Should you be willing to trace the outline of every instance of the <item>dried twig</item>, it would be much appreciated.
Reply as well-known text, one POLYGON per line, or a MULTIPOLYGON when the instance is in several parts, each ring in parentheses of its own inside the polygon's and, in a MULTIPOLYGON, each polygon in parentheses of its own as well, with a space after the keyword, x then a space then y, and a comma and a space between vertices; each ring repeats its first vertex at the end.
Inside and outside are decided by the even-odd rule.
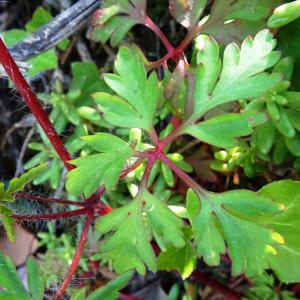
POLYGON ((11 48, 10 52, 16 61, 25 61, 39 54, 56 46, 59 42, 73 34, 84 25, 93 12, 98 8, 101 1, 97 0, 81 0, 60 14, 47 24, 43 26, 31 35, 11 48))

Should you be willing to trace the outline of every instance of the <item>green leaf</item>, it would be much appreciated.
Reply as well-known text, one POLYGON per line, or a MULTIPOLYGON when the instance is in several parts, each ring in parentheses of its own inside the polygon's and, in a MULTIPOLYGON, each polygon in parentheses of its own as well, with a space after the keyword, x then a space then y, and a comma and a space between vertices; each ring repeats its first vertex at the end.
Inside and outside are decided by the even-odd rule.
POLYGON ((0 205, 0 221, 1 221, 3 225, 8 238, 11 241, 9 242, 15 243, 16 241, 16 235, 14 225, 14 221, 12 217, 11 218, 12 211, 7 208, 7 207, 0 205))
POLYGON ((152 194, 145 190, 142 195, 143 199, 146 203, 145 212, 147 216, 147 219, 156 239, 161 242, 159 244, 161 247, 163 251, 164 249, 162 245, 168 246, 172 246, 176 248, 180 248, 184 246, 185 243, 182 230, 183 225, 181 220, 166 206, 157 198, 152 194))
POLYGON ((185 243, 182 230, 181 229, 183 225, 180 219, 158 199, 147 191, 144 190, 138 194, 137 198, 126 206, 116 209, 106 216, 101 217, 97 225, 97 230, 103 234, 113 231, 114 233, 108 237, 100 249, 103 258, 112 260, 116 272, 121 273, 131 269, 136 269, 140 274, 145 274, 145 264, 151 271, 156 272, 156 258, 150 242, 151 238, 150 232, 152 232, 158 243, 164 247, 183 247, 185 243))
POLYGON ((86 298, 86 288, 83 288, 75 292, 72 296, 70 300, 85 300, 86 298))
POLYGON ((100 79, 100 75, 99 71, 94 63, 90 62, 75 62, 71 64, 72 80, 70 87, 70 92, 68 93, 80 92, 78 97, 76 99, 76 103, 80 105, 85 105, 92 104, 93 100, 91 96, 94 93, 102 91, 106 92, 110 91, 104 81, 100 79))
POLYGON ((187 207, 190 219, 194 232, 194 236, 197 246, 197 253, 203 257, 205 262, 211 265, 218 265, 220 262, 220 254, 225 253, 225 240, 229 249, 229 253, 232 260, 232 273, 236 275, 244 273, 248 276, 259 274, 269 267, 268 260, 270 256, 276 254, 275 245, 282 242, 282 237, 278 233, 263 226, 256 221, 261 216, 272 216, 282 212, 283 206, 253 192, 244 190, 236 190, 218 194, 196 195, 190 190, 187 197, 187 207), (199 197, 202 201, 200 206, 199 197))
POLYGON ((250 135, 253 131, 254 127, 263 123, 266 121, 266 116, 263 114, 247 112, 248 113, 237 114, 233 114, 235 113, 220 115, 212 118, 208 120, 195 125, 188 126, 184 131, 184 132, 193 136, 207 143, 220 147, 227 148, 231 148, 237 146, 240 142, 235 138, 250 135))
MULTIPOLYGON (((237 19, 241 20, 256 21, 260 20, 266 17, 270 14, 270 8, 272 7, 272 3, 276 2, 277 1, 265 0, 255 0, 251 1, 247 0, 241 0, 237 1, 231 1, 231 2, 233 4, 226 3, 226 5, 231 5, 230 9, 230 13, 226 15, 225 20, 237 19)), ((223 0, 224 1, 219 1, 224 3, 225 1, 223 0)), ((225 2, 230 2, 229 0, 225 2)))
POLYGON ((104 258, 112 260, 115 269, 117 273, 122 273, 131 269, 136 269, 141 274, 145 274, 145 264, 151 271, 156 272, 156 258, 150 243, 150 238, 147 234, 142 218, 142 208, 139 201, 132 201, 130 204, 114 210, 109 214, 103 217, 101 217, 97 225, 97 229, 102 233, 106 233, 110 231, 116 231, 113 235, 107 239, 105 243, 102 245, 100 250, 104 258))
POLYGON ((216 106, 239 99, 249 99, 257 97, 263 94, 280 82, 280 75, 263 73, 263 71, 275 65, 279 59, 280 56, 278 52, 272 51, 276 44, 271 33, 264 29, 256 35, 254 40, 250 37, 244 40, 240 50, 237 45, 231 44, 227 46, 224 53, 222 70, 220 72, 220 66, 215 66, 211 69, 212 61, 218 62, 218 46, 214 40, 210 38, 205 38, 201 56, 197 59, 198 65, 195 72, 196 79, 195 92, 195 106, 193 114, 193 119, 199 119, 205 113, 216 106))
POLYGON ((27 32, 31 33, 38 29, 40 27, 49 22, 53 19, 52 15, 46 10, 42 7, 40 6, 33 13, 31 21, 28 22, 25 26, 27 32))
POLYGON ((300 135, 298 132, 294 137, 290 138, 285 137, 284 140, 285 138, 286 145, 289 151, 294 155, 298 157, 300 156, 300 135))
POLYGON ((280 117, 274 124, 277 129, 280 133, 286 137, 291 138, 295 137, 296 131, 288 117, 288 116, 285 109, 283 107, 279 106, 278 109, 279 109, 280 117))
POLYGON ((251 141, 253 145, 257 146, 261 152, 267 154, 271 149, 273 145, 275 134, 275 128, 273 124, 273 122, 269 121, 257 127, 251 137, 251 141))
MULTIPOLYGON (((157 264, 159 270, 169 270, 167 271, 177 270, 181 275, 183 279, 187 279, 195 268, 196 264, 196 257, 194 249, 192 244, 190 241, 190 235, 191 234, 186 234, 186 238, 184 246, 178 249, 174 248, 169 248, 161 252, 158 258, 157 264)), ((189 232, 186 230, 187 233, 189 232)))
POLYGON ((89 36, 95 41, 99 41, 102 43, 106 43, 110 38, 110 42, 113 47, 118 45, 123 39, 128 32, 134 25, 139 24, 143 24, 145 20, 146 11, 145 13, 146 0, 137 0, 133 1, 125 0, 120 1, 116 0, 107 0, 102 4, 102 9, 97 11, 94 16, 92 24, 93 24, 93 29, 89 36))
POLYGON ((19 29, 10 29, 12 30, 8 30, 2 33, 1 34, 3 38, 4 42, 5 42, 7 47, 11 47, 17 43, 22 40, 28 35, 26 32, 26 31, 19 29))
POLYGON ((33 300, 42 300, 44 295, 45 285, 45 280, 44 280, 42 272, 38 263, 34 260, 32 256, 30 256, 27 260, 26 264, 28 285, 29 290, 33 300))
POLYGON ((67 176, 66 188, 68 192, 74 195, 79 195, 83 193, 86 197, 91 196, 101 184, 105 185, 107 189, 112 189, 117 182, 120 174, 127 160, 133 153, 133 151, 127 143, 118 137, 105 133, 99 133, 92 136, 83 137, 83 139, 87 145, 89 145, 94 149, 102 153, 98 154, 94 154, 84 157, 76 159, 71 161, 77 168, 69 172, 67 176), (119 144, 119 147, 115 146, 119 144))
POLYGON ((94 99, 99 106, 100 109, 103 113, 106 120, 111 124, 115 126, 129 128, 145 128, 144 120, 142 118, 134 108, 124 100, 122 98, 105 93, 97 93, 93 95, 94 99))
POLYGON ((175 182, 174 183, 174 178, 172 170, 166 165, 163 162, 161 165, 161 170, 165 180, 167 184, 171 187, 173 187, 175 182))
POLYGON ((287 148, 286 144, 284 140, 284 138, 279 138, 276 142, 273 153, 273 160, 275 164, 276 165, 280 165, 285 162, 289 154, 289 152, 287 148))
MULTIPOLYGON (((23 189, 24 189, 25 185, 29 183, 38 176, 44 171, 46 170, 47 166, 47 164, 43 164, 39 166, 31 169, 22 175, 18 178, 13 178, 10 182, 8 187, 3 193, 3 190, 0 193, 1 196, 0 201, 11 201, 15 200, 13 194, 23 189)), ((3 188, 3 184, 2 187, 3 188)))
POLYGON ((291 22, 300 17, 300 2, 299 0, 284 4, 276 8, 271 16, 268 21, 268 27, 271 28, 277 28, 285 25, 291 22))
POLYGON ((220 0, 214 0, 208 21, 202 25, 202 33, 212 35, 217 41, 226 45, 232 42, 240 42, 249 35, 253 36, 258 32, 266 28, 267 26, 267 18, 276 6, 281 3, 281 0, 255 0, 251 1, 247 0, 238 0, 234 1, 220 0))
POLYGON ((283 181, 274 182, 264 187, 259 191, 259 195, 270 198, 277 203, 281 203, 285 205, 285 209, 282 213, 263 220, 262 223, 269 228, 279 233, 283 238, 285 242, 281 245, 275 245, 274 248, 276 249, 277 255, 268 257, 270 266, 274 271, 277 277, 282 281, 287 283, 298 282, 300 281, 300 271, 299 267, 300 263, 300 241, 299 237, 300 215, 300 183, 295 181, 287 180, 281 180, 283 181))
POLYGON ((119 276, 105 285, 105 286, 98 289, 91 294, 87 299, 88 300, 97 300, 102 299, 109 300, 113 300, 117 299, 120 295, 119 290, 123 289, 128 283, 132 277, 134 272, 130 271, 119 276))
POLYGON ((6 257, 0 252, 0 288, 5 290, 0 291, 0 298, 4 300, 21 300, 19 299, 26 300, 32 300, 30 296, 28 294, 25 288, 21 282, 13 264, 10 258, 6 257))
POLYGON ((27 63, 31 66, 27 73, 27 75, 31 77, 41 72, 57 68, 58 64, 58 59, 54 49, 45 52, 35 57, 28 60, 27 63))
POLYGON ((137 127, 151 132, 153 120, 157 107, 159 95, 158 79, 154 71, 147 79, 147 72, 139 56, 131 52, 129 48, 124 47, 119 50, 115 66, 118 75, 112 74, 106 74, 104 77, 105 81, 111 89, 115 91, 121 98, 101 93, 102 94, 95 94, 94 97, 104 115, 104 118, 110 123, 116 126, 126 127, 137 127), (136 122, 135 126, 133 124, 136 122))
POLYGON ((169 9, 171 14, 178 23, 187 28, 191 28, 195 26, 198 22, 201 15, 206 5, 207 1, 205 0, 169 0, 169 9))

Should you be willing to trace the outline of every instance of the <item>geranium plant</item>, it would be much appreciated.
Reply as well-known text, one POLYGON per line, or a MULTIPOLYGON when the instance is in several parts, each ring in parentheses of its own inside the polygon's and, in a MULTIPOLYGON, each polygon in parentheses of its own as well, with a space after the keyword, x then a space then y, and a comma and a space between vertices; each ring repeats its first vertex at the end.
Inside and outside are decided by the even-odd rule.
MULTIPOLYGON (((93 223, 101 236, 97 258, 111 263, 114 271, 122 275, 106 286, 86 296, 86 290, 80 290, 75 299, 115 299, 135 271, 144 275, 146 270, 177 270, 184 279, 195 273, 198 258, 209 266, 219 266, 224 256, 229 259, 233 276, 244 275, 250 279, 266 275, 265 270, 271 270, 282 283, 296 283, 300 281, 300 243, 298 229, 300 225, 300 183, 292 179, 269 182, 259 189, 227 188, 221 192, 197 179, 193 168, 185 159, 185 151, 178 153, 178 148, 192 141, 215 156, 210 166, 222 174, 237 174, 242 169, 249 178, 267 171, 268 167, 287 163, 299 169, 300 94, 293 83, 293 58, 283 56, 276 45, 277 28, 297 19, 300 13, 298 0, 281 6, 282 1, 266 0, 213 1, 212 5, 203 0, 169 0, 169 11, 173 18, 186 29, 186 38, 176 47, 148 15, 146 0, 104 0, 100 10, 95 13, 89 35, 92 39, 118 48, 113 70, 89 81, 80 75, 79 65, 73 67, 73 82, 67 97, 62 97, 60 89, 44 100, 54 106, 51 116, 55 124, 62 114, 64 127, 69 123, 80 128, 65 147, 38 98, 26 81, 2 40, 0 40, 0 62, 38 122, 47 145, 32 144, 32 148, 41 151, 37 159, 28 163, 29 170, 23 175, 10 181, 9 186, 0 185, 1 218, 10 240, 15 241, 13 222, 32 220, 47 220, 83 216, 84 222, 73 260, 64 279, 60 284, 54 299, 62 298, 75 272, 84 249, 88 233, 93 223), (48 160, 59 175, 63 166, 68 170, 65 187, 66 192, 72 199, 55 199, 30 195, 22 192, 25 185, 45 172, 51 181, 51 173, 45 164, 34 166, 48 160), (155 33, 166 49, 166 55, 156 61, 150 61, 137 45, 124 42, 126 35, 135 25, 143 25, 155 33), (7 204, 17 199, 56 203, 72 208, 63 212, 27 215, 14 214, 7 204), (108 199, 124 180, 132 198, 119 207, 111 208, 108 199), (170 194, 182 196, 177 203, 172 203, 170 194), (92 122, 97 130, 89 130, 85 122, 92 122), (179 182, 185 187, 179 191, 179 182)), ((17 289, 14 284, 17 280, 9 260, 1 256, 3 271, 0 276, 0 297, 11 297, 6 299, 18 299, 21 290, 26 299, 43 299, 43 282, 39 283, 39 292, 29 283, 29 293, 21 286, 17 289)), ((27 269, 39 268, 29 259, 27 269)), ((86 66, 90 71, 95 69, 93 65, 86 66)), ((58 186, 52 181, 53 188, 58 186)))

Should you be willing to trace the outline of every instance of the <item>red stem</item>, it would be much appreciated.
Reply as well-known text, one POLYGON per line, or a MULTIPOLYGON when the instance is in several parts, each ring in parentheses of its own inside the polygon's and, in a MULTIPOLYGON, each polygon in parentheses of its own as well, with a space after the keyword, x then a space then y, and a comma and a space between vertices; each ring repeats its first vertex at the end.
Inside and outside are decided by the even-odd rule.
POLYGON ((29 200, 41 202, 49 204, 54 203, 70 205, 83 207, 87 204, 84 202, 80 202, 63 199, 51 198, 46 198, 38 196, 31 195, 20 193, 16 193, 13 195, 17 198, 22 199, 27 199, 29 200))
POLYGON ((41 220, 52 220, 64 218, 69 218, 73 217, 87 214, 87 212, 91 209, 87 208, 81 208, 83 209, 78 209, 76 210, 58 213, 48 214, 27 215, 18 215, 12 214, 11 216, 14 220, 18 221, 22 221, 41 220))
POLYGON ((158 156, 159 160, 166 164, 176 175, 180 178, 191 188, 196 192, 200 192, 203 196, 204 195, 208 192, 203 188, 193 179, 187 174, 183 171, 174 163, 163 153, 159 153, 158 156))
POLYGON ((141 160, 136 161, 132 166, 131 166, 125 169, 123 169, 119 177, 120 181, 121 180, 125 177, 131 172, 135 170, 141 163, 141 160))
POLYGON ((169 41, 165 35, 160 29, 152 20, 152 19, 147 16, 146 16, 144 25, 151 29, 160 39, 166 48, 169 53, 173 52, 174 50, 174 48, 169 41))
POLYGON ((3 66, 8 75, 15 85, 34 116, 46 135, 67 169, 70 170, 75 167, 68 162, 71 160, 71 156, 63 144, 57 133, 44 110, 37 97, 25 79, 7 48, 2 39, 0 37, 0 62, 3 66))
POLYGON ((189 45, 192 41, 195 35, 200 29, 197 26, 195 29, 191 29, 188 33, 185 38, 176 48, 172 47, 172 46, 167 39, 168 38, 163 39, 164 35, 160 30, 152 21, 149 17, 148 19, 151 21, 146 22, 145 25, 155 32, 160 38, 164 43, 165 39, 171 47, 166 47, 168 51, 168 52, 165 56, 158 60, 153 62, 151 62, 149 69, 153 69, 156 68, 161 65, 165 65, 168 60, 172 59, 177 62, 182 56, 186 62, 186 60, 184 56, 184 52, 189 45), (151 28, 153 23, 155 27, 151 28))
POLYGON ((197 271, 194 271, 191 276, 191 280, 192 279, 200 283, 204 284, 208 286, 217 292, 225 297, 226 299, 231 300, 241 300, 242 298, 239 294, 234 291, 226 286, 216 281, 204 274, 197 271))
POLYGON ((81 236, 72 262, 70 266, 67 274, 63 281, 59 287, 57 292, 54 298, 54 300, 60 300, 63 296, 73 276, 76 271, 78 265, 86 242, 88 233, 93 220, 93 216, 94 216, 93 210, 89 210, 83 227, 81 236))
MULTIPOLYGON (((65 147, 62 141, 54 128, 42 106, 38 100, 36 95, 30 87, 18 67, 6 46, 0 37, 0 62, 3 66, 8 75, 15 85, 34 116, 48 138, 51 144, 61 159, 67 169, 70 170, 74 169, 76 167, 69 163, 71 156, 65 147)), ((103 208, 103 213, 111 211, 111 209, 108 205, 106 208, 103 208)))
POLYGON ((150 175, 152 169, 157 159, 155 156, 151 156, 146 166, 146 168, 143 175, 140 185, 139 191, 141 191, 145 188, 147 188, 147 182, 150 175))

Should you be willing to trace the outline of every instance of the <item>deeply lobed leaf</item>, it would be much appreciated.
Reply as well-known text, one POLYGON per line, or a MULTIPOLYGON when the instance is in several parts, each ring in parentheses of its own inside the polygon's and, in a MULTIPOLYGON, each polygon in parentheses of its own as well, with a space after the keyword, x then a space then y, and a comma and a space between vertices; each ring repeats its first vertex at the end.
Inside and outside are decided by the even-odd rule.
POLYGON ((67 178, 66 187, 67 191, 74 195, 79 195, 83 193, 86 197, 91 196, 101 184, 104 184, 107 189, 112 189, 117 182, 120 174, 127 160, 133 153, 132 148, 123 140, 113 135, 106 133, 97 133, 96 135, 83 137, 82 139, 95 150, 101 152, 100 154, 94 154, 73 160, 72 163, 78 167, 67 174, 67 178))
POLYGON ((242 190, 231 191, 220 194, 210 194, 201 199, 201 206, 198 197, 190 190, 187 199, 187 205, 189 216, 194 232, 194 236, 197 246, 197 251, 209 265, 218 265, 220 262, 220 254, 225 253, 225 242, 227 244, 232 261, 232 271, 235 276, 244 272, 247 276, 251 276, 262 273, 264 269, 269 268, 269 258, 277 253, 274 247, 285 242, 280 234, 273 230, 261 225, 257 220, 260 216, 272 216, 282 213, 283 206, 265 197, 260 196, 253 192, 242 190))
POLYGON ((151 131, 153 126, 153 120, 157 107, 159 95, 159 88, 157 76, 154 71, 147 79, 147 72, 143 63, 138 55, 131 52, 129 48, 124 47, 119 50, 115 66, 116 72, 119 74, 106 74, 104 77, 105 81, 114 92, 121 97, 114 96, 104 93, 98 93, 94 94, 94 98, 107 121, 113 125, 128 128, 134 127, 141 128, 147 131, 151 131))
POLYGON ((198 54, 197 61, 198 65, 195 72, 196 79, 194 112, 192 116, 193 119, 198 119, 205 113, 216 106, 236 100, 253 98, 262 95, 271 88, 278 84, 281 78, 279 74, 267 74, 262 72, 276 64, 281 54, 273 50, 276 44, 271 33, 266 30, 260 32, 255 36, 254 40, 250 37, 244 40, 240 48, 235 44, 231 44, 226 47, 224 54, 222 68, 218 56, 219 51, 217 43, 211 38, 204 38, 202 45, 202 53, 198 54))
POLYGON ((156 272, 156 258, 150 243, 152 233, 160 245, 178 247, 183 247, 185 243, 182 230, 181 229, 183 225, 180 219, 174 214, 158 199, 145 190, 133 201, 124 207, 116 209, 111 213, 101 218, 97 225, 97 229, 102 233, 114 232, 101 246, 100 250, 103 258, 111 259, 117 272, 121 273, 131 269, 136 269, 139 273, 144 274, 146 265, 151 271, 156 272))
POLYGON ((263 225, 277 232, 284 237, 285 243, 275 245, 274 248, 276 249, 277 255, 268 257, 270 266, 281 281, 288 283, 299 282, 300 278, 300 271, 299 267, 300 263, 300 246, 299 231, 300 221, 299 217, 300 213, 300 193, 299 195, 300 187, 300 183, 295 181, 287 180, 281 180, 283 181, 274 182, 267 185, 260 190, 259 194, 265 197, 268 197, 277 203, 281 203, 285 205, 286 209, 283 213, 268 218, 264 218, 260 221, 263 225))
POLYGON ((118 45, 123 39, 128 32, 134 25, 144 23, 145 19, 146 0, 137 0, 133 1, 125 0, 117 1, 119 0, 105 0, 102 5, 102 9, 95 13, 93 21, 93 29, 90 35, 91 38, 96 41, 100 41, 102 43, 106 43, 109 39, 112 46, 118 45))

